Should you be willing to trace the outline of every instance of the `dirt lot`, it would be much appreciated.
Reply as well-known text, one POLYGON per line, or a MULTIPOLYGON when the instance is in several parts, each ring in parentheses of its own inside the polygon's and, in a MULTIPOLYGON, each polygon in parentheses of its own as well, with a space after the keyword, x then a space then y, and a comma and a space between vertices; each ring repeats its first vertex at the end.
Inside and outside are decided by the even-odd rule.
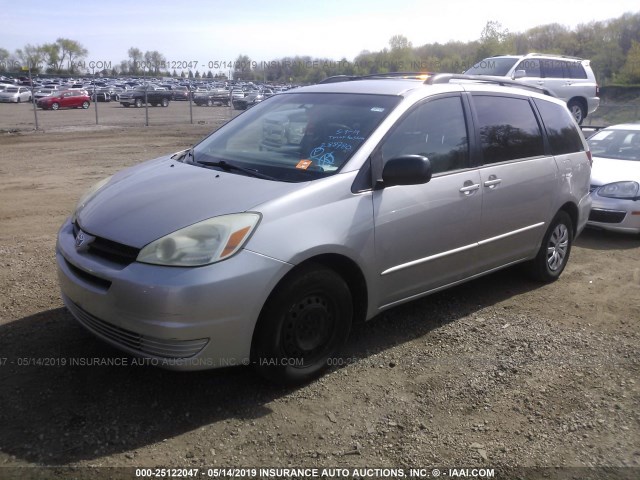
MULTIPOLYGON (((522 277, 518 270, 504 271, 386 312, 352 332, 343 364, 324 377, 302 388, 284 389, 268 385, 244 368, 192 373, 176 373, 140 366, 67 365, 72 358, 89 364, 97 359, 129 358, 90 336, 64 309, 58 293, 54 261, 55 233, 83 191, 96 181, 124 167, 186 147, 233 115, 229 108, 199 108, 201 118, 167 126, 172 109, 189 107, 174 104, 168 109, 155 109, 150 127, 121 127, 131 114, 144 116, 144 111, 106 107, 100 110, 111 124, 97 127, 91 111, 46 112, 45 132, 29 132, 31 111, 27 105, 0 105, 0 196, 0 478, 44 475, 43 469, 15 472, 8 467, 26 466, 193 467, 356 467, 441 468, 486 467, 501 472, 513 467, 617 467, 611 470, 561 470, 573 478, 640 478, 640 238, 587 230, 577 241, 568 268, 556 284, 541 286, 522 277)), ((533 478, 533 470, 517 470, 519 478, 533 478)))

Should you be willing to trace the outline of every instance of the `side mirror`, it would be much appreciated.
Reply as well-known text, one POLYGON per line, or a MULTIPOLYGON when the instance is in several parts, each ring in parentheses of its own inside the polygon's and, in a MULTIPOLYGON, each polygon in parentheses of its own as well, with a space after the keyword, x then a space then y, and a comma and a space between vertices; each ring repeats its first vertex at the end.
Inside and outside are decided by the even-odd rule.
POLYGON ((398 185, 414 185, 423 184, 429 182, 432 176, 432 168, 429 159, 420 155, 405 155, 388 160, 384 166, 382 174, 382 188, 398 185))
POLYGON ((513 79, 517 79, 526 77, 526 71, 524 70, 516 70, 514 73, 513 79))

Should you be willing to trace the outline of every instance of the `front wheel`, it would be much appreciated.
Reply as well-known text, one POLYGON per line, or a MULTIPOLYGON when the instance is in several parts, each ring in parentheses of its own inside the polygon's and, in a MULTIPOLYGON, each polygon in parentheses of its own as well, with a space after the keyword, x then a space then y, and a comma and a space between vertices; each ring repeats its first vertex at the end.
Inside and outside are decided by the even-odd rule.
POLYGON ((269 299, 260 317, 253 338, 251 359, 258 372, 268 379, 283 384, 298 384, 311 380, 327 368, 346 340, 351 327, 353 312, 351 293, 345 280, 334 271, 320 265, 310 264, 293 273, 283 281, 269 299))
POLYGON ((141 99, 136 99, 135 102, 135 107, 137 108, 141 108, 143 104, 143 103, 141 99))
POLYGON ((84 101, 82 104, 82 108, 84 109, 88 109, 89 107, 89 103, 88 101, 84 101))
POLYGON ((57 110, 59 109, 59 105, 58 103, 54 103, 51 105, 51 109, 53 110, 57 110))
POLYGON ((560 211, 554 218, 545 234, 539 251, 536 257, 529 264, 529 272, 533 278, 540 281, 549 283, 558 279, 567 264, 570 255, 573 239, 573 225, 570 217, 565 211, 560 211))
POLYGON ((169 102, 165 97, 163 100, 162 98, 161 105, 163 107, 168 107, 169 103, 169 102))

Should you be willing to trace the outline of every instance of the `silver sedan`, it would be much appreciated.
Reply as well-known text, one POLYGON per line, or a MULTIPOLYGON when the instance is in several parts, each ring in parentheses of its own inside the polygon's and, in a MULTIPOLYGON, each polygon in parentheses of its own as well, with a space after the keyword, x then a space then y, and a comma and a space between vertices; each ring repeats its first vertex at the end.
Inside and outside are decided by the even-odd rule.
POLYGON ((633 233, 640 233, 640 124, 621 124, 604 129, 596 133, 588 139, 593 157, 593 164, 591 182, 592 207, 587 225, 613 231, 633 233))
POLYGON ((13 102, 14 103, 26 102, 31 101, 32 95, 31 90, 27 87, 12 86, 7 88, 3 91, 0 91, 0 102, 9 103, 13 102))

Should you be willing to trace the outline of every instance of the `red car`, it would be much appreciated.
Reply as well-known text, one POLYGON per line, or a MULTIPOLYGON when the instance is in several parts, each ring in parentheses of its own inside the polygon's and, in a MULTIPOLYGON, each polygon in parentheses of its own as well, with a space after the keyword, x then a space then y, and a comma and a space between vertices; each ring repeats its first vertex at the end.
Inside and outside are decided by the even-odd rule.
POLYGON ((37 106, 43 109, 48 109, 57 110, 60 108, 80 108, 87 109, 90 104, 90 98, 85 90, 65 90, 59 92, 53 93, 49 96, 40 98, 37 102, 37 106))

